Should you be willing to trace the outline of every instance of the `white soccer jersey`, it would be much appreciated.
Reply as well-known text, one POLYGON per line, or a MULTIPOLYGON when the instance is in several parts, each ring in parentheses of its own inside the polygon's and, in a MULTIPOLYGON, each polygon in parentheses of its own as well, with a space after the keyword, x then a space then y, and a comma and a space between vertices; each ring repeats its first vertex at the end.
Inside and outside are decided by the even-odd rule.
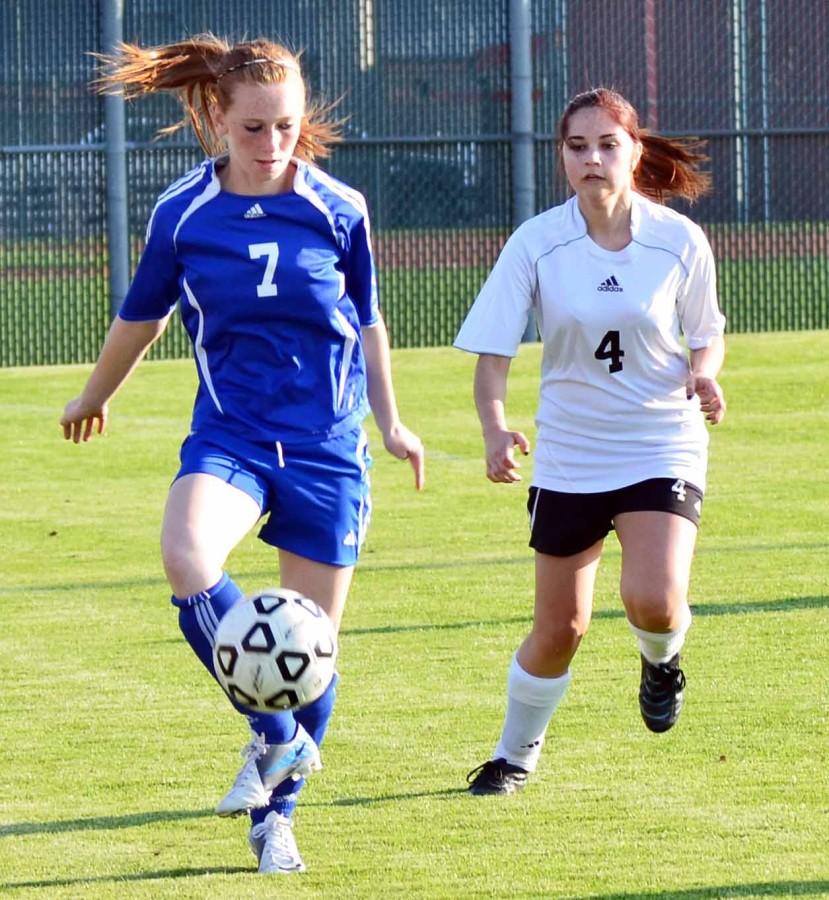
POLYGON ((705 488, 708 437, 697 397, 689 401, 684 391, 690 363, 680 335, 691 349, 703 348, 723 333, 725 321, 718 307, 713 253, 701 229, 684 216, 635 193, 631 216, 632 242, 621 251, 605 251, 590 238, 575 197, 523 223, 509 239, 460 330, 454 346, 475 353, 515 357, 531 310, 535 311, 543 348, 533 484, 546 489, 582 493, 612 490, 650 478, 673 477, 705 488))

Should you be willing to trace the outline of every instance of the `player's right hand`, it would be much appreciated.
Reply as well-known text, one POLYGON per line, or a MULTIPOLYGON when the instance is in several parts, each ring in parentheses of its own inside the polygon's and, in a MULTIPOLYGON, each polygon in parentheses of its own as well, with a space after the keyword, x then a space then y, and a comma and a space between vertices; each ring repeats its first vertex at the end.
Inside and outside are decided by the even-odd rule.
POLYGON ((60 420, 65 439, 76 443, 89 441, 95 431, 99 434, 104 434, 108 417, 108 405, 105 403, 99 406, 93 406, 85 402, 82 397, 78 397, 68 403, 60 420))
POLYGON ((530 442, 523 433, 518 431, 500 430, 485 434, 487 479, 496 483, 510 483, 519 482, 523 479, 517 471, 522 465, 515 458, 515 450, 516 446, 525 456, 530 452, 530 442))
POLYGON ((421 439, 400 422, 397 422, 384 437, 384 446, 390 453, 400 459, 407 459, 411 465, 415 475, 415 487, 419 492, 425 485, 425 450, 421 439))

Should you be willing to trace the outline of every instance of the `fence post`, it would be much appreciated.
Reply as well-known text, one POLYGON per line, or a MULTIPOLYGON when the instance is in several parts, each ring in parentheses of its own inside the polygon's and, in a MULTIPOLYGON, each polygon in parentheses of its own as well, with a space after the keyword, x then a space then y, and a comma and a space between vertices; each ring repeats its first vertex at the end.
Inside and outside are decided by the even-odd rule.
MULTIPOLYGON (((104 115, 106 150, 106 223, 109 264, 110 313, 113 318, 121 306, 129 285, 129 233, 127 207, 127 191, 125 105, 123 94, 107 94, 104 99, 104 115)), ((102 30, 101 39, 103 52, 110 53, 114 51, 118 42, 123 39, 123 0, 102 0, 102 30)))
MULTIPOLYGON (((533 100, 531 0, 510 0, 509 15, 510 50, 511 120, 511 170, 513 227, 516 227, 536 213, 533 100)), ((523 338, 524 341, 535 341, 537 336, 535 317, 531 312, 523 338)))

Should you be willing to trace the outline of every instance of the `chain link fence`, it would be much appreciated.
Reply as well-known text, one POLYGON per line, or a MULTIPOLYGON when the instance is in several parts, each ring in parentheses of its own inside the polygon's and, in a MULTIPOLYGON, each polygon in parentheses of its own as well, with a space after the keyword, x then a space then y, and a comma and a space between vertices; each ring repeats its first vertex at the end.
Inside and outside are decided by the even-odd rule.
MULTIPOLYGON (((571 94, 600 83, 617 87, 638 107, 644 125, 664 133, 705 138, 715 190, 690 212, 709 234, 718 262, 721 299, 732 332, 829 327, 829 168, 829 68, 817 64, 829 43, 829 5, 823 0, 543 0, 281 0, 277 4, 251 0, 134 0, 124 5, 123 37, 152 45, 208 30, 232 39, 265 35, 303 51, 303 64, 315 95, 338 101, 346 139, 325 167, 366 194, 371 211, 383 310, 395 347, 448 345, 507 236, 524 214, 516 200, 518 182, 532 190, 530 214, 562 201, 568 193, 557 159, 555 133, 558 116, 571 94), (510 65, 516 54, 516 8, 529 20, 526 50, 532 73, 529 132, 517 134, 513 114, 516 95, 510 65), (532 164, 517 168, 519 139, 529 142, 532 164)), ((106 13, 121 0, 5 0, 0 6, 0 366, 93 361, 109 325, 113 234, 107 232, 107 140, 103 101, 88 89, 95 62, 88 52, 103 49, 106 13)), ((157 130, 181 117, 171 97, 149 97, 126 106, 128 266, 136 265, 147 217, 159 191, 203 156, 187 132, 155 141, 157 130)), ((181 328, 172 328, 153 355, 180 356, 190 352, 181 328)))

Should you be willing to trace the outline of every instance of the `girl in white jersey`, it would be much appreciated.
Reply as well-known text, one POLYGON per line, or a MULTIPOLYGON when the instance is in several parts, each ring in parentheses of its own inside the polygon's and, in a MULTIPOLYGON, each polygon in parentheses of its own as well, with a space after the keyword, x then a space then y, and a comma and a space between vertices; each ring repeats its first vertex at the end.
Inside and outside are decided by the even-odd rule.
MULTIPOLYGON (((424 453, 421 441, 400 422, 392 385, 387 334, 379 313, 367 214, 362 196, 311 164, 337 135, 320 108, 306 103, 306 90, 297 57, 281 46, 262 39, 232 45, 209 34, 152 49, 123 44, 100 83, 102 89, 124 89, 128 97, 160 91, 177 93, 200 143, 211 157, 162 193, 150 219, 145 248, 131 287, 82 394, 67 405, 61 421, 66 439, 85 441, 107 426, 108 402, 165 327, 176 303, 193 344, 199 382, 190 433, 181 448, 181 466, 169 493, 162 533, 162 555, 183 635, 212 675, 212 642, 218 622, 243 593, 223 568, 229 553, 264 514, 268 516, 259 537, 278 549, 280 584, 315 599, 338 627, 370 511, 366 437, 361 424, 370 407, 387 450, 412 464, 418 490, 424 482, 424 453)), ((262 872, 295 872, 304 869, 292 832, 292 815, 303 776, 320 767, 319 746, 333 710, 336 676, 320 699, 294 713, 246 714, 253 733, 241 772, 216 809, 220 815, 251 814, 250 844, 262 872)))
POLYGON ((594 581, 605 536, 614 529, 622 547, 621 599, 641 654, 640 711, 648 729, 662 733, 673 726, 681 709, 685 679, 678 656, 691 621, 687 590, 705 482, 708 442, 704 419, 717 425, 726 409, 717 379, 724 355, 724 319, 718 307, 712 252, 699 226, 660 204, 669 195, 695 199, 708 188, 708 177, 695 168, 701 158, 687 142, 668 140, 640 129, 635 109, 618 93, 602 88, 577 95, 566 108, 560 124, 561 155, 573 198, 521 225, 511 236, 457 336, 456 347, 479 354, 475 377, 475 400, 484 435, 488 479, 506 484, 521 481, 515 452, 529 453, 527 436, 508 427, 505 409, 507 375, 532 310, 535 315, 543 346, 535 471, 528 501, 535 561, 535 603, 532 629, 515 654, 509 671, 507 709, 501 737, 491 759, 469 773, 472 794, 509 794, 522 787, 537 765, 547 726, 570 681, 570 663, 590 622, 594 581))

